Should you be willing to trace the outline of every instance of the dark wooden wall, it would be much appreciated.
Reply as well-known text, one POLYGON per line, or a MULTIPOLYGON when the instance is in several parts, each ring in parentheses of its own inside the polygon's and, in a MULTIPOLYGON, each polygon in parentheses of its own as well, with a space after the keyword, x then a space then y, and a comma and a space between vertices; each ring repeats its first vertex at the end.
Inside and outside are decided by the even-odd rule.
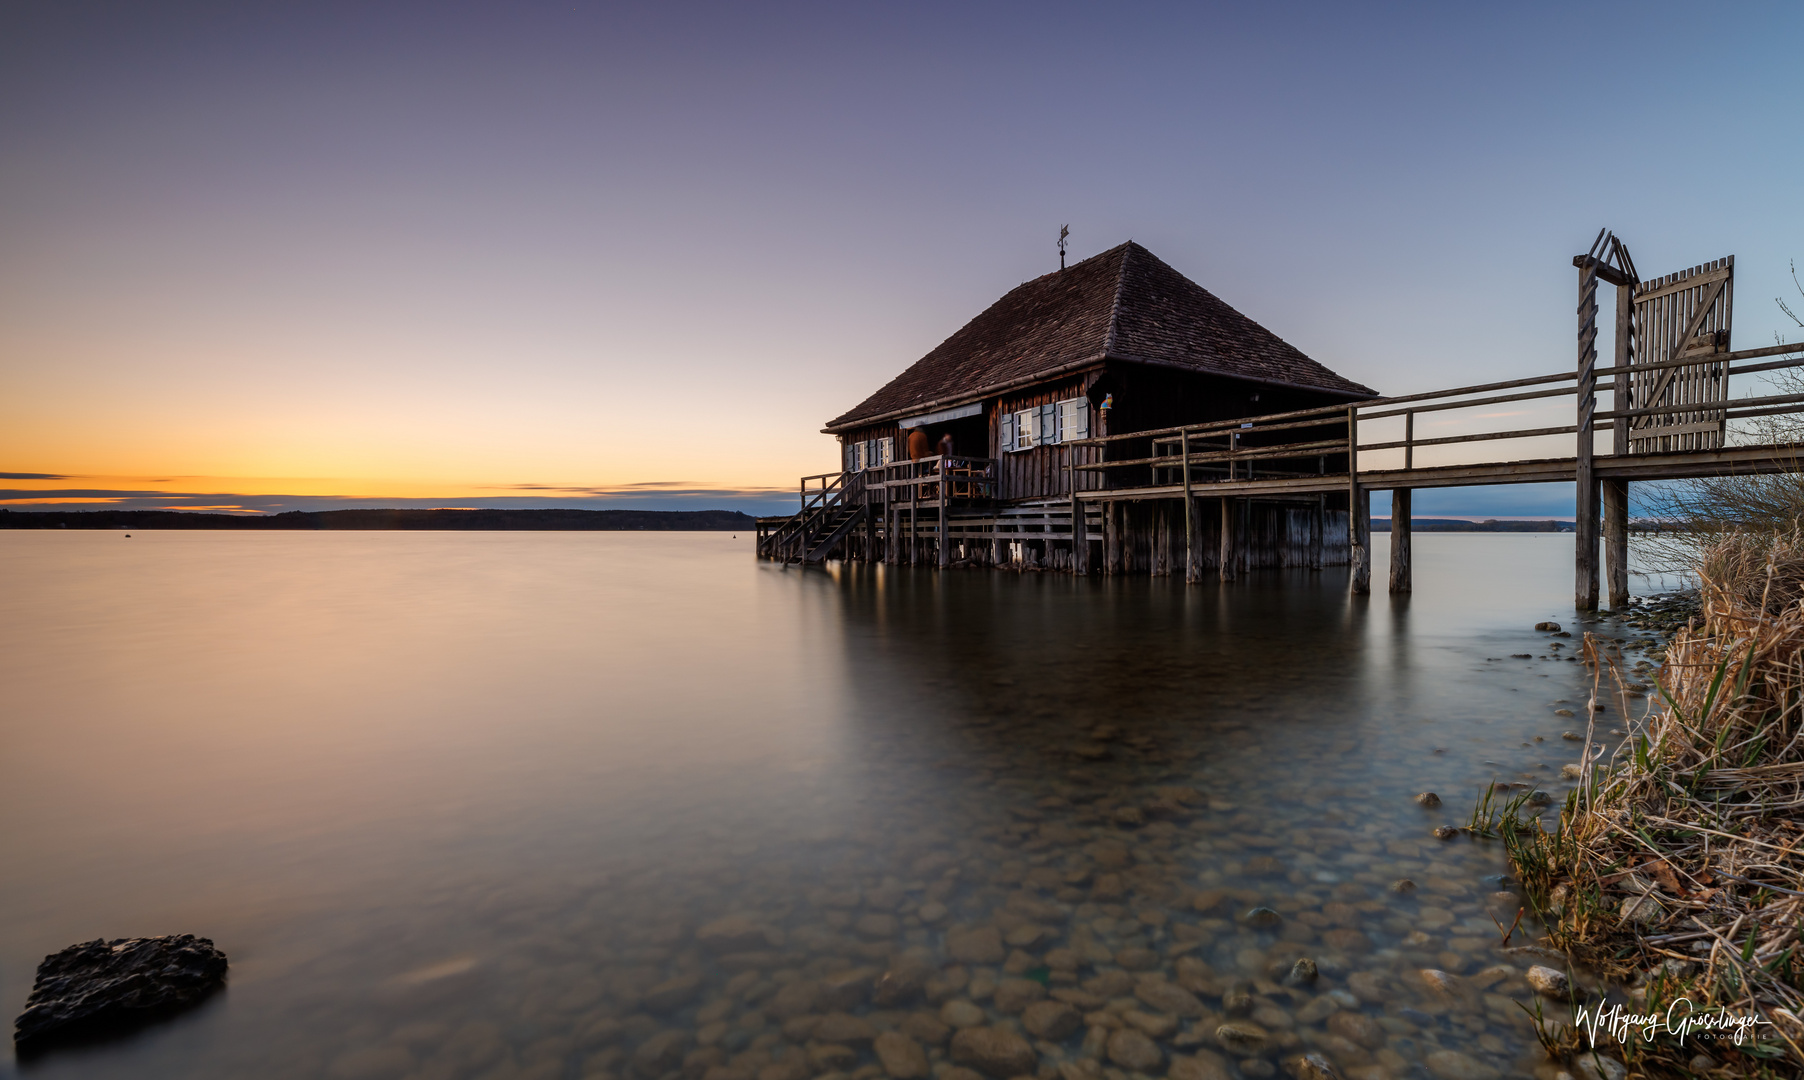
MULTIPOLYGON (((1100 447, 1074 447, 1056 444, 1017 452, 1001 447, 1001 417, 1005 414, 1084 396, 1087 385, 1095 376, 1079 376, 1003 396, 987 406, 990 455, 999 461, 1000 499, 1007 500, 1065 497, 1071 490, 1069 466, 1101 461, 1100 447)), ((1089 490, 1102 486, 1098 473, 1076 473, 1078 490, 1089 490)), ((1092 436, 1102 434, 1096 410, 1092 409, 1090 415, 1092 436)))

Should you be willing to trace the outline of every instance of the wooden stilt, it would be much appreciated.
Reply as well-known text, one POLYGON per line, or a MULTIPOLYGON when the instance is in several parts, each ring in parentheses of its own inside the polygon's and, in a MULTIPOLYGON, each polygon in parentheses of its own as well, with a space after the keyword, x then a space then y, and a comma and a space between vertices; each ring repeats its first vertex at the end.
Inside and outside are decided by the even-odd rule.
POLYGON ((1087 510, 1082 500, 1078 498, 1074 490, 1071 505, 1072 569, 1074 574, 1087 576, 1090 572, 1090 556, 1087 523, 1087 510))
POLYGON ((1392 492, 1392 504, 1390 538, 1391 555, 1390 566, 1389 591, 1393 594, 1412 592, 1411 511, 1411 489, 1397 489, 1392 492))
POLYGON ((1311 511, 1310 524, 1310 547, 1308 568, 1313 571, 1321 571, 1324 560, 1325 532, 1325 496, 1318 495, 1311 511))
POLYGON ((1120 521, 1120 502, 1110 499, 1102 504, 1102 573, 1113 577, 1122 571, 1122 521, 1120 521))
POLYGON ((945 569, 951 561, 951 540, 949 528, 949 483, 948 460, 943 456, 939 463, 938 504, 938 568, 945 569))
POLYGON ((1575 536, 1575 608, 1584 611, 1596 610, 1598 606, 1598 492, 1594 469, 1595 362, 1598 306, 1596 298, 1597 280, 1595 259, 1586 259, 1580 267, 1580 296, 1578 308, 1578 352, 1575 485, 1576 505, 1575 536))
POLYGON ((1187 583, 1199 583, 1203 577, 1205 558, 1204 544, 1205 540, 1200 501, 1187 493, 1184 502, 1184 509, 1186 520, 1186 555, 1185 578, 1187 583))
POLYGON ((1614 611, 1621 611, 1627 605, 1629 597, 1628 546, 1628 481, 1612 479, 1602 481, 1601 486, 1604 521, 1604 549, 1609 608, 1614 611))
POLYGON ((1168 576, 1170 571, 1170 558, 1171 536, 1169 506, 1162 500, 1153 504, 1153 520, 1151 529, 1150 576, 1168 576))
POLYGON ((1370 591, 1371 558, 1370 553, 1370 495, 1369 490, 1355 483, 1351 491, 1350 534, 1350 592, 1355 595, 1368 595, 1370 591))
POLYGON ((1220 500, 1220 520, 1221 526, 1218 565, 1218 577, 1220 581, 1231 581, 1235 579, 1238 556, 1235 541, 1237 509, 1235 499, 1223 496, 1220 500))

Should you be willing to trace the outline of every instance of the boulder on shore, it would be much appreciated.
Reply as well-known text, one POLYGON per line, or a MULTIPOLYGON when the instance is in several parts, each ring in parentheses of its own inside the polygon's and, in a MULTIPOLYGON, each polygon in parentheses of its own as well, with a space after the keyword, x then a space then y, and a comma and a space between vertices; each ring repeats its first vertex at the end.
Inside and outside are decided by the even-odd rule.
POLYGON ((227 957, 208 939, 186 934, 162 937, 96 940, 69 947, 44 959, 38 968, 34 987, 15 1023, 14 1043, 22 1054, 42 1049, 63 1038, 78 1038, 128 1029, 199 1003, 222 984, 227 968, 227 957))

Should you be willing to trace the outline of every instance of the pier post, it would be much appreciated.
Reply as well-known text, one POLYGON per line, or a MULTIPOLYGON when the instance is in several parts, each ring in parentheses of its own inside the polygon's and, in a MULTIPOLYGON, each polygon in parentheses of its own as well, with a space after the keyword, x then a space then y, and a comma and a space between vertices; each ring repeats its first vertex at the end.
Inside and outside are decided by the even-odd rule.
POLYGON ((1325 496, 1319 494, 1311 511, 1310 522, 1310 547, 1308 569, 1318 571, 1322 570, 1324 559, 1325 533, 1325 496))
POLYGON ((920 501, 918 484, 911 483, 909 487, 909 522, 906 564, 911 566, 920 564, 920 555, 918 522, 920 501))
POLYGON ((1170 509, 1163 499, 1153 502, 1153 520, 1151 530, 1151 545, 1149 574, 1154 577, 1168 576, 1170 572, 1170 554, 1171 544, 1170 509))
POLYGON ((944 569, 949 565, 951 550, 949 524, 949 460, 943 456, 939 459, 938 508, 938 567, 944 569))
POLYGON ((1188 495, 1185 498, 1186 532, 1186 556, 1185 577, 1187 583, 1197 583, 1202 580, 1204 565, 1204 533, 1200 500, 1188 495))
POLYGON ((1090 564, 1087 531, 1087 512, 1084 504, 1073 489, 1071 507, 1072 563, 1073 573, 1081 576, 1090 574, 1090 564))
POLYGON ((1627 605, 1629 596, 1628 549, 1628 484, 1626 480, 1608 479, 1601 482, 1604 519, 1604 549, 1609 608, 1614 611, 1621 611, 1627 605))
MULTIPOLYGON (((1605 480, 1602 486, 1605 537, 1604 542, 1608 600, 1611 610, 1620 611, 1627 605, 1629 597, 1628 552, 1628 500, 1629 482, 1625 480, 1605 480)), ((1627 369, 1633 362, 1635 351, 1633 316, 1635 284, 1626 280, 1617 284, 1613 365, 1618 371, 1613 381, 1612 410, 1620 413, 1633 407, 1627 369)), ((1619 457, 1628 455, 1631 418, 1619 416, 1612 421, 1612 453, 1619 457)))
POLYGON ((1220 504, 1221 530, 1218 563, 1218 577, 1220 581, 1231 581, 1235 579, 1238 554, 1235 541, 1236 523, 1236 513, 1235 500, 1229 497, 1221 497, 1220 504))
POLYGON ((1115 499, 1111 499, 1102 504, 1102 573, 1113 577, 1122 571, 1122 505, 1115 499))
POLYGON ((1370 490, 1355 483, 1350 491, 1350 592, 1355 595, 1368 595, 1370 591, 1371 556, 1370 547, 1370 490))
POLYGON ((1585 612, 1598 608, 1598 487, 1594 470, 1594 437, 1596 340, 1598 311, 1596 259, 1587 257, 1580 265, 1580 292, 1578 308, 1578 366, 1576 384, 1577 415, 1576 419, 1575 476, 1576 513, 1575 522, 1575 607, 1585 612))
POLYGON ((1389 592, 1393 594, 1412 592, 1411 511, 1411 489, 1395 489, 1392 493, 1392 505, 1390 535, 1391 560, 1389 583, 1389 592))

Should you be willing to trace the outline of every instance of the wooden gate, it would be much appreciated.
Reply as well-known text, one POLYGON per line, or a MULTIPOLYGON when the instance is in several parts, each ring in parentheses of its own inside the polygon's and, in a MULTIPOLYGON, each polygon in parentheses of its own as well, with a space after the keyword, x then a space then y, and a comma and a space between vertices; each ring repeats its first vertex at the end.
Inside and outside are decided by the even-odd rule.
POLYGON ((1728 394, 1726 362, 1717 358, 1729 352, 1734 260, 1732 256, 1634 286, 1632 367, 1648 366, 1650 370, 1629 373, 1629 405, 1634 410, 1661 410, 1628 418, 1630 454, 1713 449, 1724 445, 1728 394))

